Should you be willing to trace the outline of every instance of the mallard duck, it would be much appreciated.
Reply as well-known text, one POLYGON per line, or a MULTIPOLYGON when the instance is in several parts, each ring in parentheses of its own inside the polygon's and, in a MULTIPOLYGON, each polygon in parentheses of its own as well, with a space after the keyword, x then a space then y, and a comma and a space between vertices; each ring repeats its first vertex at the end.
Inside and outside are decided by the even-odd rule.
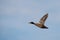
POLYGON ((48 13, 47 13, 40 19, 39 23, 30 22, 28 23, 33 24, 38 27, 43 29, 47 29, 49 28, 44 25, 44 24, 48 16, 48 13))

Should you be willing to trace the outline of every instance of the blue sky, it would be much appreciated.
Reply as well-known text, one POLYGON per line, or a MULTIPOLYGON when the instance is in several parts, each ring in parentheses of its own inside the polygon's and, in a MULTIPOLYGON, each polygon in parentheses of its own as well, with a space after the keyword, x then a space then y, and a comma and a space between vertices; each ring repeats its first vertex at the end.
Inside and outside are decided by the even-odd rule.
POLYGON ((60 40, 60 30, 59 32, 60 28, 60 0, 0 0, 0 40, 60 40), (38 22, 43 15, 47 13, 48 13, 49 15, 48 19, 46 21, 45 25, 49 27, 49 29, 42 29, 28 23, 31 21, 36 22, 38 22))

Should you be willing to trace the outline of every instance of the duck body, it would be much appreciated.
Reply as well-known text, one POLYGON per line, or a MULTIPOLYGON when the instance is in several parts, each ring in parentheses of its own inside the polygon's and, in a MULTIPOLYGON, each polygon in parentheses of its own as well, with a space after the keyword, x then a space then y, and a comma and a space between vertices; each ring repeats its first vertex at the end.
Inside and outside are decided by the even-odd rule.
POLYGON ((30 24, 32 24, 40 28, 44 29, 48 29, 49 28, 44 25, 45 24, 38 23, 30 22, 30 24))
POLYGON ((49 28, 44 25, 46 20, 48 16, 48 13, 46 14, 40 19, 39 23, 30 22, 30 24, 34 24, 36 26, 40 28, 47 29, 49 28))

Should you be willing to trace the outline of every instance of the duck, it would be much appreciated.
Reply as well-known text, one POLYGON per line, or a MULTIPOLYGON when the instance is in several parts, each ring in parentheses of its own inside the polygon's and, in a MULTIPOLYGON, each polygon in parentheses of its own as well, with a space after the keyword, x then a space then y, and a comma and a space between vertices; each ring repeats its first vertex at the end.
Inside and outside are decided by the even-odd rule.
POLYGON ((29 22, 29 23, 34 25, 40 28, 45 29, 49 29, 47 28, 49 27, 45 26, 45 22, 48 16, 48 13, 47 13, 40 19, 39 23, 29 22))

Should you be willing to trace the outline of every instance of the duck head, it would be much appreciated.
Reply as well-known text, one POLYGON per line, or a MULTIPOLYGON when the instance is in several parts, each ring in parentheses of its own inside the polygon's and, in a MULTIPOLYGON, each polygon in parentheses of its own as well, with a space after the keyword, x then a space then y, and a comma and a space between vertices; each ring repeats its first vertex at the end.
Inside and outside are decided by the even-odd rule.
POLYGON ((34 22, 30 22, 30 24, 36 24, 34 22))

